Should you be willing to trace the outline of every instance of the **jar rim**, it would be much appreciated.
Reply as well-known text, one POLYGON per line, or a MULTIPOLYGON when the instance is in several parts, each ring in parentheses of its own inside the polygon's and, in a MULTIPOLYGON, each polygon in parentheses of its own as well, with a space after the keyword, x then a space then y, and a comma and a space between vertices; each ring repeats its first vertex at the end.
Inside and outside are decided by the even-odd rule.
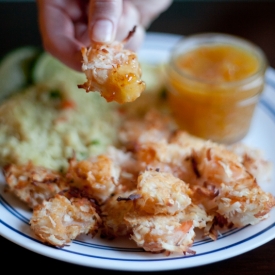
POLYGON ((254 79, 265 74, 265 72, 268 67, 268 62, 265 54, 261 48, 247 39, 242 38, 238 36, 222 33, 202 33, 185 36, 175 44, 171 51, 169 65, 181 76, 191 81, 207 85, 224 85, 229 86, 242 85, 246 83, 250 82, 254 79), (223 45, 227 45, 236 46, 253 54, 257 59, 259 63, 259 67, 254 73, 243 79, 230 81, 226 82, 220 81, 214 81, 201 79, 184 72, 175 64, 177 57, 181 54, 188 51, 201 46, 205 46, 216 45, 216 44, 223 45))

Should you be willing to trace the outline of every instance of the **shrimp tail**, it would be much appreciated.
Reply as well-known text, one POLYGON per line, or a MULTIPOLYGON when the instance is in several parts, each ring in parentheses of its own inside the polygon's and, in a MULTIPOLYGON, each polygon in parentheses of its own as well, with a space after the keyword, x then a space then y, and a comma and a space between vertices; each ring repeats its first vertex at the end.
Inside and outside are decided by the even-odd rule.
POLYGON ((133 36, 136 31, 136 26, 137 28, 136 24, 131 31, 130 30, 127 36, 122 42, 123 44, 127 43, 132 36, 133 36))

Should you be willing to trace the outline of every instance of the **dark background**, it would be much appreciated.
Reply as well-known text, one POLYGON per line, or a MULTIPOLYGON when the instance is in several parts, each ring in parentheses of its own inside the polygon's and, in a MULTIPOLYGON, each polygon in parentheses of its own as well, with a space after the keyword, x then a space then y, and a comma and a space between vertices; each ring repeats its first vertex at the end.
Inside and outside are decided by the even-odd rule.
POLYGON ((153 31, 164 32, 186 35, 203 32, 219 32, 233 34, 250 40, 262 48, 267 55, 270 65, 275 69, 275 1, 231 1, 196 1, 192 1, 175 1, 167 11, 160 15, 158 19, 152 24, 149 30, 153 31))
MULTIPOLYGON (((267 1, 239 1, 226 0, 214 1, 179 0, 173 2, 169 9, 160 15, 150 26, 149 31, 163 32, 186 35, 202 32, 222 32, 237 35, 250 40, 262 48, 267 55, 270 65, 275 69, 275 0, 267 1)), ((37 15, 35 1, 0 1, 0 42, 0 57, 13 48, 24 45, 41 45, 37 21, 37 15)))
MULTIPOLYGON (((240 36, 250 40, 262 48, 266 54, 271 66, 275 69, 275 1, 206 1, 190 1, 186 0, 184 1, 174 1, 171 7, 157 18, 150 27, 149 31, 170 33, 186 35, 202 32, 222 32, 240 36)), ((37 22, 36 6, 34 1, 0 1, 0 57, 3 57, 7 52, 20 46, 31 45, 41 46, 41 42, 37 22)), ((157 272, 157 274, 175 275, 179 274, 190 275, 202 274, 207 275, 230 275, 236 274, 249 275, 275 275, 275 239, 272 241, 244 254, 217 263, 181 270, 162 272, 157 272)), ((79 266, 52 259, 30 251, 23 248, 13 243, 0 236, 1 262, 2 275, 5 270, 31 274, 42 272, 45 274, 55 274, 54 272, 86 274, 92 273, 95 274, 103 273, 103 270, 79 266)), ((112 271, 107 270, 108 274, 126 274, 130 272, 112 271)), ((143 272, 143 274, 148 274, 148 272, 143 272)))

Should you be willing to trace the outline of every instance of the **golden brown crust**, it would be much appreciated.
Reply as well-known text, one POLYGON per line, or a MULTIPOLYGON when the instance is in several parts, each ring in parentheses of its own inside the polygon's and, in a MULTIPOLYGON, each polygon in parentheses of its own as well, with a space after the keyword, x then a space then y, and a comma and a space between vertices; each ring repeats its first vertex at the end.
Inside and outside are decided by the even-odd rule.
POLYGON ((63 175, 55 171, 42 167, 38 166, 34 166, 30 161, 27 165, 18 165, 12 164, 6 165, 3 169, 5 179, 8 186, 9 191, 16 195, 18 198, 24 202, 32 209, 43 201, 48 199, 52 197, 56 194, 65 189, 69 189, 67 183, 63 175))
MULTIPOLYGON (((196 138, 183 131, 174 132, 168 127, 169 123, 161 126, 161 117, 152 112, 147 118, 131 128, 131 124, 124 125, 122 142, 123 148, 109 148, 106 153, 89 159, 79 161, 74 157, 69 160, 69 168, 65 176, 30 164, 21 167, 11 166, 5 168, 5 175, 11 191, 16 194, 21 187, 27 195, 33 200, 30 190, 38 192, 35 188, 40 185, 59 187, 47 196, 49 189, 42 189, 40 195, 42 199, 34 208, 31 226, 35 233, 43 242, 57 246, 67 245, 80 234, 95 234, 100 230, 101 236, 110 239, 118 237, 130 237, 140 247, 149 252, 156 253, 195 253, 191 249, 196 233, 195 229, 199 229, 203 235, 216 240, 220 228, 240 227, 257 224, 268 217, 271 210, 275 205, 275 199, 273 195, 261 189, 253 172, 268 171, 260 164, 258 156, 232 150, 226 146, 196 138), (65 184, 65 191, 57 183, 65 184), (156 139, 161 136, 161 140, 156 139), (58 190, 63 190, 57 194, 58 190)), ((29 204, 29 198, 23 201, 29 204)))
POLYGON ((104 155, 100 155, 96 157, 88 160, 78 161, 74 158, 69 159, 69 167, 67 172, 66 177, 70 184, 72 186, 82 190, 86 193, 87 196, 94 199, 100 204, 104 203, 110 196, 114 191, 118 182, 120 171, 120 167, 113 162, 112 159, 104 155))
POLYGON ((121 103, 131 102, 138 98, 145 89, 145 82, 141 80, 141 68, 137 58, 137 54, 129 50, 124 49, 125 42, 132 36, 136 29, 130 32, 126 39, 121 43, 116 41, 110 44, 94 43, 90 48, 82 48, 81 52, 83 57, 83 64, 82 68, 88 80, 83 84, 77 86, 86 90, 86 92, 93 92, 97 91, 100 92, 101 96, 105 98, 107 102, 115 101, 121 103))
POLYGON ((59 247, 67 245, 80 234, 91 234, 92 236, 96 234, 101 223, 101 219, 94 207, 93 203, 86 198, 78 198, 72 197, 69 199, 65 196, 58 194, 49 200, 45 200, 34 208, 33 215, 30 221, 31 228, 40 240, 48 244, 59 247))

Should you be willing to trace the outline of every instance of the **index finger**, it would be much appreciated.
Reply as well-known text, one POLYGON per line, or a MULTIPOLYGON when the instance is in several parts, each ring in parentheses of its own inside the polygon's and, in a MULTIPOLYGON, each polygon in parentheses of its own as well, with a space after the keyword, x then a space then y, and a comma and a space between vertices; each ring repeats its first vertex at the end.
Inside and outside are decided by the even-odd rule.
POLYGON ((43 45, 46 51, 47 51, 62 62, 73 69, 81 71, 81 61, 82 59, 80 50, 84 45, 75 39, 74 34, 74 26, 71 18, 70 17, 61 6, 52 1, 37 0, 38 7, 38 11, 39 25, 42 38, 43 45))

